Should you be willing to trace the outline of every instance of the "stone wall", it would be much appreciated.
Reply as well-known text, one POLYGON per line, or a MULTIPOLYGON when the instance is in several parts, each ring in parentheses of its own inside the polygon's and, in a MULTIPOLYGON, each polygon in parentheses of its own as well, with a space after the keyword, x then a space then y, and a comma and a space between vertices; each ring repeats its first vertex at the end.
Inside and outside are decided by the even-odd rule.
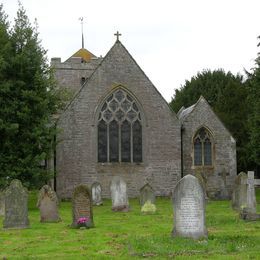
POLYGON ((82 58, 78 57, 73 57, 62 63, 60 58, 52 58, 51 60, 51 64, 54 69, 55 77, 58 83, 58 85, 64 89, 71 91, 72 93, 73 94, 79 90, 81 88, 82 84, 82 78, 88 79, 91 74, 92 74, 94 70, 102 60, 102 58, 94 58, 87 62, 82 62, 82 58))
MULTIPOLYGON (((123 177, 127 184, 129 197, 135 197, 139 195, 140 188, 148 181, 158 196, 169 196, 180 177, 181 161, 180 136, 180 123, 177 117, 169 108, 166 102, 120 42, 116 42, 115 44, 81 90, 76 96, 69 106, 63 113, 58 121, 58 127, 61 131, 58 137, 59 142, 56 153, 57 181, 57 193, 60 198, 70 198, 74 187, 80 184, 86 184, 90 187, 93 182, 99 182, 102 186, 102 193, 103 197, 110 197, 110 192, 109 187, 112 177, 118 175, 123 177), (142 110, 143 148, 143 163, 97 163, 97 116, 103 100, 118 87, 122 88, 134 97, 142 110)), ((62 74, 60 76, 63 81, 67 79, 62 74)), ((64 82, 65 85, 69 83, 64 82)))

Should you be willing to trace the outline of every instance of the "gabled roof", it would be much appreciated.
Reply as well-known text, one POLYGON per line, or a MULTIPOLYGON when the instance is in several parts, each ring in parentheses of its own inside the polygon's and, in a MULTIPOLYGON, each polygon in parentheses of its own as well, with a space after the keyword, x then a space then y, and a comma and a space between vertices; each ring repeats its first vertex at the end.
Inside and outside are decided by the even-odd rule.
POLYGON ((178 110, 177 116, 181 122, 182 123, 183 123, 185 119, 189 117, 196 108, 198 105, 198 104, 202 103, 206 104, 208 108, 212 111, 218 120, 224 127, 230 135, 233 138, 232 134, 230 132, 219 118, 213 110, 211 106, 210 106, 205 98, 201 95, 197 102, 194 104, 185 109, 183 106, 179 111, 178 110))
POLYGON ((83 61, 86 62, 90 61, 92 58, 97 58, 96 56, 86 49, 84 48, 79 49, 77 52, 76 52, 69 58, 65 61, 67 61, 73 57, 78 57, 82 58, 83 61))
POLYGON ((169 105, 166 100, 165 100, 161 94, 153 84, 131 55, 125 47, 120 41, 121 40, 116 40, 116 41, 114 44, 102 60, 98 65, 90 76, 74 96, 70 102, 67 105, 63 111, 64 112, 68 109, 75 100, 77 97, 81 92, 88 84, 88 83, 99 68, 104 64, 111 54, 113 54, 113 55, 118 52, 117 49, 122 49, 124 53, 132 59, 132 60, 140 70, 143 74, 150 82, 152 86, 157 92, 161 97, 169 108, 170 111, 172 112, 173 116, 177 118, 176 114, 170 109, 169 105))
POLYGON ((191 105, 191 106, 187 108, 183 107, 179 110, 177 114, 178 118, 182 121, 192 112, 196 104, 195 104, 191 105))

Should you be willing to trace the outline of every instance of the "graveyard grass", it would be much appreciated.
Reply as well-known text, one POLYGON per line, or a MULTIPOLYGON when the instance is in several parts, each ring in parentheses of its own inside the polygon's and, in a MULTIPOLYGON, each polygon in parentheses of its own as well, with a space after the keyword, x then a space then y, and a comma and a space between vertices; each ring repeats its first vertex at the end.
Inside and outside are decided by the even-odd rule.
MULTIPOLYGON (((171 233, 173 226, 173 216, 171 200, 166 198, 156 198, 157 213, 150 215, 141 215, 140 206, 137 199, 129 200, 132 209, 129 213, 111 212, 111 200, 105 200, 103 206, 94 206, 94 218, 95 228, 83 230, 69 228, 72 221, 71 202, 62 202, 60 206, 60 215, 63 222, 55 223, 39 223, 39 211, 36 207, 36 192, 30 192, 29 209, 30 228, 22 230, 6 230, 0 229, 0 259, 106 259, 136 259, 145 257, 156 259, 165 259, 169 258, 184 259, 255 259, 260 258, 260 221, 252 222, 247 222, 238 218, 238 214, 232 210, 229 201, 210 201, 206 207, 206 217, 208 232, 208 239, 194 241, 190 239, 178 238, 172 238, 171 233)), ((257 189, 258 213, 260 213, 260 190, 257 189)), ((1 224, 4 217, 0 217, 1 224)))

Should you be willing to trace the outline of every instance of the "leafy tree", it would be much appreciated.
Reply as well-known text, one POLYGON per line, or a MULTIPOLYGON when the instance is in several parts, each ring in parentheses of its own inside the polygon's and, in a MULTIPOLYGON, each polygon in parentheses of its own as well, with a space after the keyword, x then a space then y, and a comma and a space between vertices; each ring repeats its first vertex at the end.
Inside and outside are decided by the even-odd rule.
POLYGON ((46 52, 43 48, 38 38, 37 23, 32 27, 23 7, 19 3, 19 7, 13 28, 9 32, 6 16, 1 9, 0 50, 4 46, 9 51, 0 51, 0 75, 1 79, 0 90, 0 132, 1 136, 0 159, 0 185, 5 186, 10 179, 18 178, 26 185, 30 187, 40 185, 48 180, 50 176, 44 169, 40 167, 42 161, 50 156, 51 146, 55 131, 51 121, 51 115, 55 113, 59 107, 60 102, 60 98, 55 88, 52 72, 47 62, 46 56, 46 52), (6 38, 1 37, 2 33, 6 38))
POLYGON ((230 72, 226 73, 221 69, 213 71, 206 70, 192 77, 190 81, 187 80, 180 90, 175 90, 175 95, 170 104, 170 105, 176 113, 182 106, 187 107, 197 102, 197 101, 202 94, 207 100, 215 112, 234 137, 236 139, 237 147, 238 171, 245 170, 248 168, 251 162, 248 155, 247 146, 249 141, 247 120, 248 114, 247 89, 243 81, 243 77, 240 75, 234 75, 230 72))

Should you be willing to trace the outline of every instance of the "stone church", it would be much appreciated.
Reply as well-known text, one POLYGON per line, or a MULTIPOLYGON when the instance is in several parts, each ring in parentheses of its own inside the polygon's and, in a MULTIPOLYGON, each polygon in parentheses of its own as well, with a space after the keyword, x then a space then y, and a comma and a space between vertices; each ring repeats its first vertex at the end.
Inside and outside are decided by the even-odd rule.
POLYGON ((110 198, 110 182, 113 176, 122 176, 127 183, 128 197, 137 197, 141 188, 148 183, 154 190, 157 196, 170 196, 178 180, 188 173, 199 176, 205 186, 208 196, 212 198, 229 198, 236 174, 236 145, 234 139, 213 111, 205 99, 201 97, 196 104, 190 107, 181 109, 177 115, 172 111, 165 100, 118 38, 117 34, 117 40, 104 58, 98 57, 82 47, 67 60, 62 63, 60 58, 52 58, 51 62, 59 86, 71 92, 73 97, 57 120, 57 127, 59 131, 57 138, 58 143, 55 151, 54 164, 56 175, 56 189, 59 197, 65 199, 70 198, 74 187, 80 184, 86 184, 90 187, 93 183, 97 182, 101 184, 103 197, 110 198))

